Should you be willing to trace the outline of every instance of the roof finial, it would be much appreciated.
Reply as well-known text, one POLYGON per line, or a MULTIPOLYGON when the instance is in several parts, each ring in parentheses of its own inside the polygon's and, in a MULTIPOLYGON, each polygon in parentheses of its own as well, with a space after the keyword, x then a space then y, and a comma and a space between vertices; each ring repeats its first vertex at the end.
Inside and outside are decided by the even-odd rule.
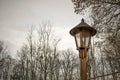
POLYGON ((84 19, 82 17, 81 22, 84 22, 84 19))

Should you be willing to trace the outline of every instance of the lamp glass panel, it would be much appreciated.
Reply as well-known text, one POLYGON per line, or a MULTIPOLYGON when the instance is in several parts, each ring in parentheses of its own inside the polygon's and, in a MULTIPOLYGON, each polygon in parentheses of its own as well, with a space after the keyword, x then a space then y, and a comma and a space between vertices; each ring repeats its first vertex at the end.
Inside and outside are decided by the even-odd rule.
POLYGON ((88 47, 90 38, 91 36, 90 31, 87 30, 83 30, 82 33, 82 38, 84 47, 88 47))
POLYGON ((80 39, 80 33, 78 33, 75 35, 76 39, 76 43, 77 47, 80 47, 81 46, 80 39))

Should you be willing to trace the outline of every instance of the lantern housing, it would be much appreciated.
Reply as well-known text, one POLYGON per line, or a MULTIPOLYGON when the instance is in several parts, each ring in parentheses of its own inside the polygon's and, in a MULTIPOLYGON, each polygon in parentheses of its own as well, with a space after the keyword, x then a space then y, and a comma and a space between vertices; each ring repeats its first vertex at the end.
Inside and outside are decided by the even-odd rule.
POLYGON ((80 24, 79 24, 70 30, 70 34, 73 36, 74 36, 76 44, 76 46, 78 50, 87 48, 88 50, 91 40, 91 36, 94 36, 96 34, 96 30, 88 25, 88 24, 84 22, 84 19, 82 19, 80 24))

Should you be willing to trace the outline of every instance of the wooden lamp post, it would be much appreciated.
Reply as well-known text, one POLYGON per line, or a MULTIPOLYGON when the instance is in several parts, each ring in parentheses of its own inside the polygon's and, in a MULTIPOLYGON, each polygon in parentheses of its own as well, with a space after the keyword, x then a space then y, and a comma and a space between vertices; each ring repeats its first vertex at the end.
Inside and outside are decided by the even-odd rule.
POLYGON ((94 36, 95 35, 97 31, 93 28, 88 25, 88 24, 84 22, 84 19, 82 19, 80 24, 79 24, 70 30, 70 34, 73 36, 74 36, 77 49, 79 52, 79 56, 81 65, 80 70, 80 75, 81 79, 79 80, 87 80, 87 68, 86 64, 87 60, 86 58, 87 52, 89 48, 91 41, 91 36, 94 36))

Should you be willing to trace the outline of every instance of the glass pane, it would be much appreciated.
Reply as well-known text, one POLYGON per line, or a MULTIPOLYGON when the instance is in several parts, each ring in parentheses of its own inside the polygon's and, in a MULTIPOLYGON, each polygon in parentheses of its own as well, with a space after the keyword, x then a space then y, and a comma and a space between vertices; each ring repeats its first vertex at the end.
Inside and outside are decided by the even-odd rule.
POLYGON ((84 47, 88 47, 88 45, 90 37, 90 31, 85 31, 84 29, 83 33, 82 37, 83 35, 83 39, 84 47))
POLYGON ((78 33, 75 35, 76 39, 76 43, 77 45, 75 46, 80 47, 81 43, 80 45, 80 33, 78 33))

